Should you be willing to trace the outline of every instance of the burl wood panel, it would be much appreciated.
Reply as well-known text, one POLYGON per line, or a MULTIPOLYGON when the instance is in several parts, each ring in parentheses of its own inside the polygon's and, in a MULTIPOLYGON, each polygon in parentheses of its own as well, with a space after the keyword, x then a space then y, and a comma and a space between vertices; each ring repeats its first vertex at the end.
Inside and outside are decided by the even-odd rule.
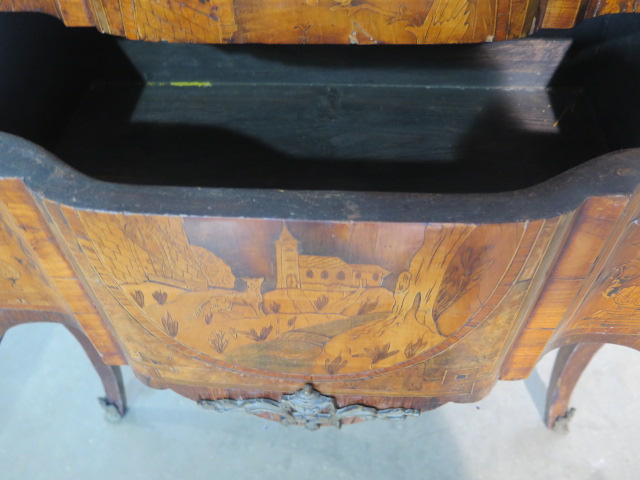
POLYGON ((575 0, 432 0, 425 2, 413 0, 118 0, 0 0, 0 11, 31 11, 47 13, 61 19, 69 26, 95 26, 102 32, 138 40, 201 43, 356 44, 428 44, 469 43, 511 39, 525 36, 540 28, 570 28, 581 20, 607 14, 638 12, 638 2, 633 0, 590 0, 586 2, 575 0))

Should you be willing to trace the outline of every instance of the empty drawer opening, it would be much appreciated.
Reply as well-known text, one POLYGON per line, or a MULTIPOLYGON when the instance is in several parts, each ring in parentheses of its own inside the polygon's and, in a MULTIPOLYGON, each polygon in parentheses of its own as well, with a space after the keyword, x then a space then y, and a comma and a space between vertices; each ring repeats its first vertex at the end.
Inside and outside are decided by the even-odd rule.
POLYGON ((134 42, 102 35, 91 29, 66 29, 57 21, 39 14, 0 15, 0 36, 4 45, 0 60, 0 129, 39 143, 74 168, 101 180, 132 184, 251 188, 416 192, 499 192, 533 186, 598 155, 640 144, 640 93, 637 89, 640 65, 637 50, 640 37, 631 27, 640 23, 634 16, 607 17, 588 22, 560 38, 554 32, 533 38, 495 44, 440 46, 351 46, 181 45, 134 42))

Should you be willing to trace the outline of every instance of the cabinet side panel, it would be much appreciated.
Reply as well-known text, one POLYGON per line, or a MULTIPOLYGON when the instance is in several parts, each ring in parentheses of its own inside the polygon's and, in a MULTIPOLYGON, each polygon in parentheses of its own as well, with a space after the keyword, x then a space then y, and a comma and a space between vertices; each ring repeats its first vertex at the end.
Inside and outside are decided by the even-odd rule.
MULTIPOLYGON (((33 288, 55 303, 59 311, 71 315, 75 318, 96 348, 101 354, 106 364, 123 364, 123 359, 120 350, 84 289, 76 273, 62 251, 51 227, 29 191, 19 179, 5 179, 0 181, 0 201, 3 205, 5 225, 13 224, 20 234, 14 238, 22 238, 21 244, 26 251, 30 252, 30 261, 24 265, 33 265, 31 269, 40 279, 40 285, 33 288)), ((39 304, 35 299, 28 300, 30 309, 39 304)), ((19 258, 10 253, 11 258, 19 258)))
POLYGON ((0 202, 0 309, 7 310, 18 310, 22 309, 63 312, 67 312, 65 302, 56 290, 51 279, 45 272, 33 249, 25 237, 30 227, 24 224, 18 224, 8 211, 6 203, 12 185, 5 181, 0 181, 0 195, 4 198, 0 202))
POLYGON ((640 197, 637 191, 618 221, 582 289, 567 312, 565 321, 555 333, 550 348, 578 342, 603 342, 620 344, 640 349, 640 197))
POLYGON ((537 301, 527 321, 525 328, 518 338, 502 373, 502 378, 506 380, 514 380, 528 377, 540 357, 549 347, 549 343, 555 331, 567 322, 567 312, 576 300, 592 272, 595 265, 614 230, 628 202, 628 197, 595 197, 587 200, 578 211, 562 245, 553 267, 537 301))

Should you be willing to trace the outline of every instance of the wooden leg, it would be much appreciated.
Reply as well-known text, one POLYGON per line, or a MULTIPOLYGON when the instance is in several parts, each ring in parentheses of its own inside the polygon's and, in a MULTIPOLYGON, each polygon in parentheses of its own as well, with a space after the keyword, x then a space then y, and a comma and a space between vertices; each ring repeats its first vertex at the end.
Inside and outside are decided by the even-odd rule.
POLYGON ((103 384, 106 396, 98 400, 105 410, 107 420, 112 421, 117 421, 126 414, 126 400, 120 367, 106 365, 102 360, 100 355, 83 332, 73 327, 66 326, 82 346, 90 359, 103 384))
POLYGON ((602 347, 603 343, 582 343, 564 346, 560 348, 555 362, 547 393, 547 399, 545 411, 545 423, 548 428, 558 431, 567 431, 569 422, 575 410, 573 408, 569 409, 569 403, 571 395, 582 373, 595 353, 602 347))
POLYGON ((1 343, 6 333, 11 326, 12 325, 5 325, 1 323, 0 324, 0 343, 1 343))

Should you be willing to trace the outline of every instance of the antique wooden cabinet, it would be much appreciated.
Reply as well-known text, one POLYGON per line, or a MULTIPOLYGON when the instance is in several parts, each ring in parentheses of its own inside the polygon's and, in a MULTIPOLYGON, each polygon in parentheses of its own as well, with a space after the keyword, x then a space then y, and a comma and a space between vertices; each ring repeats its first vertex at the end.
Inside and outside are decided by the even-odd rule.
MULTIPOLYGON (((8 15, 0 18, 0 35, 23 54, 4 53, 5 79, 0 82, 0 128, 41 144, 80 171, 74 170, 34 143, 8 133, 0 134, 0 332, 23 322, 48 321, 64 323, 85 347, 106 387, 104 403, 122 416, 126 410, 118 366, 128 364, 138 378, 153 388, 169 388, 216 411, 243 411, 310 428, 376 418, 401 419, 449 402, 472 402, 484 397, 498 380, 525 379, 543 354, 561 348, 549 392, 547 425, 566 415, 568 398, 584 366, 603 342, 640 348, 639 289, 640 153, 623 147, 637 146, 637 92, 626 91, 615 118, 607 112, 619 92, 600 79, 608 47, 621 53, 637 52, 636 19, 611 37, 591 31, 575 40, 542 38, 494 45, 369 50, 248 48, 232 50, 115 41, 91 32, 70 32, 45 20, 8 15)), ((170 38, 188 41, 291 41, 279 30, 260 27, 250 6, 238 10, 237 26, 224 5, 201 32, 170 38)), ((55 10, 70 24, 96 23, 104 31, 160 40, 109 3, 92 2, 83 10, 57 3, 37 8, 55 10)), ((619 86, 636 81, 638 64, 610 62, 605 73, 619 86)), ((333 15, 347 8, 351 19, 364 9, 375 27, 381 6, 348 3, 325 9, 333 15)), ((498 29, 495 39, 518 36, 540 22, 527 13, 517 30, 498 29)), ((411 7, 397 6, 398 14, 384 21, 406 30, 411 7)), ((313 25, 296 33, 311 44, 339 38, 314 36, 313 25)), ((465 13, 459 24, 467 26, 477 10, 446 4, 465 13)), ((581 4, 579 18, 605 10, 581 4)), ((554 2, 548 2, 542 18, 551 23, 554 2)), ((487 39, 483 37, 447 37, 447 41, 487 39)))

